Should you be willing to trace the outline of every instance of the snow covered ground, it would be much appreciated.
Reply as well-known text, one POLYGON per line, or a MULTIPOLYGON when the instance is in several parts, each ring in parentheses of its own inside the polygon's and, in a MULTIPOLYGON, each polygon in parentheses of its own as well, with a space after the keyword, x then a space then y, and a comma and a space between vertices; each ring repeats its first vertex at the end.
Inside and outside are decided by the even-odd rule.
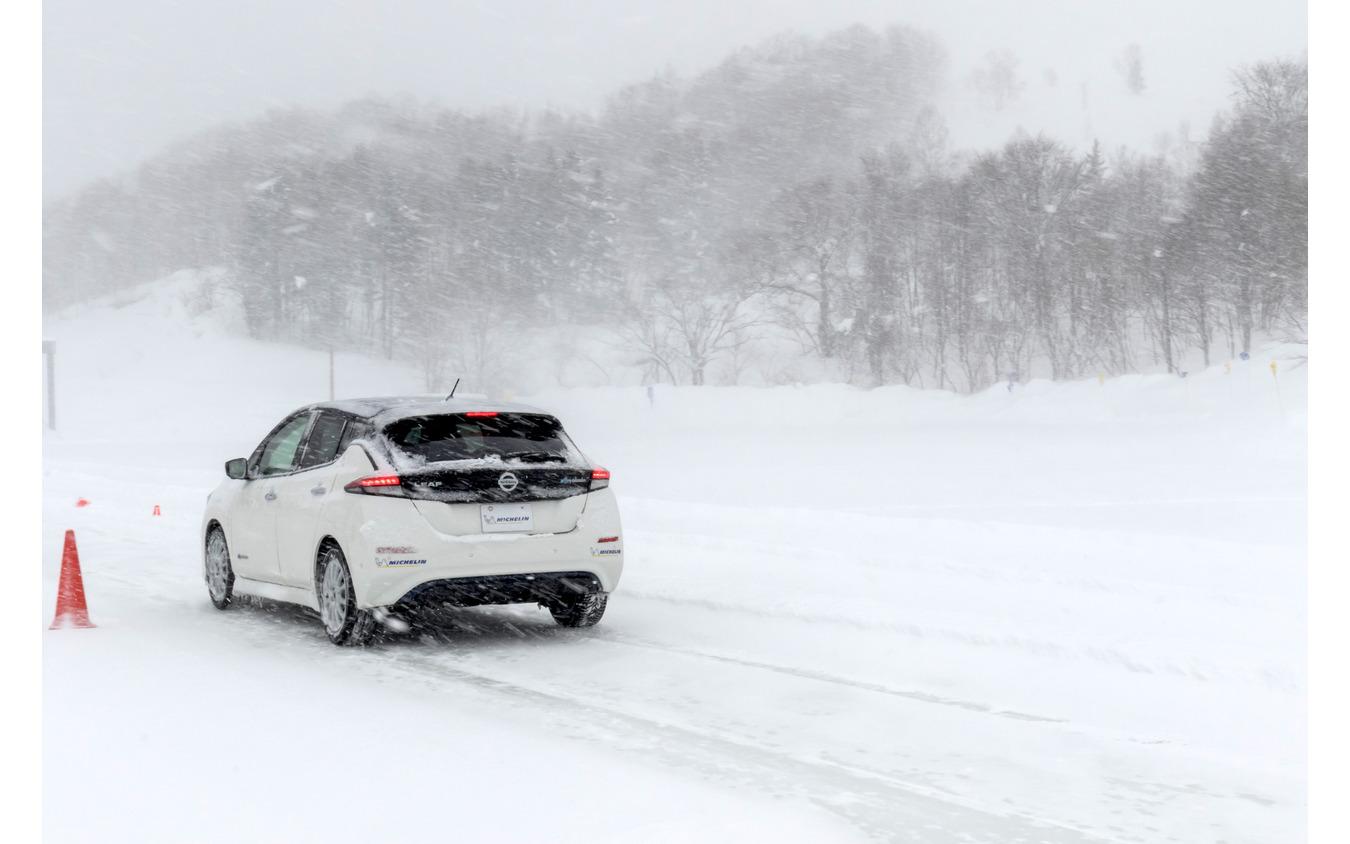
MULTIPOLYGON (((588 454, 611 470, 625 523, 627 570, 602 624, 590 631, 561 630, 538 608, 465 609, 446 629, 385 635, 365 650, 332 648, 310 612, 257 600, 216 612, 199 577, 201 508, 228 458, 245 455, 284 412, 328 395, 326 354, 242 339, 219 311, 196 312, 190 279, 48 319, 43 334, 57 343, 57 431, 43 441, 43 614, 51 622, 64 531, 75 530, 94 629, 43 632, 43 817, 45 841, 427 840, 518 841, 1291 842, 1307 835, 1307 368, 1287 346, 1182 378, 1160 375, 994 389, 971 397, 898 388, 668 389, 555 390, 522 399, 556 413, 588 454)), ((421 392, 421 376, 411 367, 338 355, 339 396, 421 392)))

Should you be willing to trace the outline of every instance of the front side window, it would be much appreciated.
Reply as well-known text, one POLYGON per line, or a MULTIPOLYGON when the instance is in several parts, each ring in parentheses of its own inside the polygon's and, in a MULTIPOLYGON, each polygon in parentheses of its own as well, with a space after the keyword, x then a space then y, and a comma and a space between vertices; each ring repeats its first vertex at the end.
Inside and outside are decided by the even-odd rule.
POLYGON ((496 415, 474 416, 455 414, 406 418, 392 423, 385 428, 384 435, 400 452, 426 463, 480 459, 516 460, 534 463, 575 463, 581 460, 555 418, 537 414, 501 413, 496 415))
POLYGON ((308 414, 303 414, 288 422, 268 440, 264 446, 259 462, 258 475, 263 476, 281 474, 291 471, 294 465, 297 450, 310 418, 308 414))

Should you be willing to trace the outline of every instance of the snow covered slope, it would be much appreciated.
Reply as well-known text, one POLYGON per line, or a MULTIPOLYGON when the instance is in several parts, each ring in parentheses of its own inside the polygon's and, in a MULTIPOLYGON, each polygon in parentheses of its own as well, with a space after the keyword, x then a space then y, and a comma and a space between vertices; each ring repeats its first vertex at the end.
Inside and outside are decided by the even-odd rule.
MULTIPOLYGON (((224 299, 205 299, 201 280, 188 276, 48 321, 44 334, 57 342, 58 430, 43 441, 43 613, 51 619, 64 530, 75 529, 95 629, 44 632, 44 832, 48 841, 428 840, 513 841, 1296 841, 1306 834, 1306 371, 1297 348, 1277 348, 1185 378, 1154 376, 993 389, 971 398, 899 388, 667 388, 548 391, 523 399, 556 413, 591 457, 612 470, 625 521, 628 567, 604 621, 592 631, 562 630, 534 607, 464 611, 449 628, 386 635, 363 651, 334 649, 308 612, 259 601, 215 612, 200 579, 199 523, 204 495, 286 410, 328 396, 327 355, 237 337, 224 299)), ((338 356, 338 396, 420 392, 420 375, 397 364, 338 356)))

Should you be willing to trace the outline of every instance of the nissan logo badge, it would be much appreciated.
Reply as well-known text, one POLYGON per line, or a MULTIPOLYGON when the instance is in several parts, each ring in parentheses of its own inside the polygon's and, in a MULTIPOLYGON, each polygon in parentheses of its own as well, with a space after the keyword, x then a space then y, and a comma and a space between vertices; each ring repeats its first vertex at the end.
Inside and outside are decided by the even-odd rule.
POLYGON ((505 492, 509 493, 515 489, 519 484, 518 478, 511 472, 504 472, 499 478, 498 483, 499 487, 505 492))

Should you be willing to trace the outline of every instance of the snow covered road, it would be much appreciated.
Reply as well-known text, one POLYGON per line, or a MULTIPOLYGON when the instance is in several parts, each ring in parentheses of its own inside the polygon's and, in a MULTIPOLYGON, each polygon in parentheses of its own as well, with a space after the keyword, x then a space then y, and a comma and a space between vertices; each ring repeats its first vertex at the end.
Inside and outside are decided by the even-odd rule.
MULTIPOLYGON (((1079 842, 1287 842, 1306 836, 1306 368, 1276 385, 1211 371, 1181 382, 1164 376, 1025 388, 964 398, 900 389, 659 390, 653 406, 639 389, 553 391, 529 400, 557 413, 586 451, 613 471, 625 523, 627 570, 602 624, 589 631, 563 630, 535 607, 460 610, 438 626, 386 632, 368 649, 334 649, 309 611, 256 599, 217 613, 199 577, 201 506, 225 459, 245 453, 282 412, 315 398, 285 380, 319 365, 314 353, 195 332, 138 331, 152 302, 122 323, 106 314, 53 322, 69 390, 62 431, 44 441, 43 610, 51 617, 64 530, 75 529, 95 630, 44 633, 44 829, 46 841, 430 840, 1079 842)), ((353 364, 349 395, 417 391, 415 375, 382 363, 353 364)))

